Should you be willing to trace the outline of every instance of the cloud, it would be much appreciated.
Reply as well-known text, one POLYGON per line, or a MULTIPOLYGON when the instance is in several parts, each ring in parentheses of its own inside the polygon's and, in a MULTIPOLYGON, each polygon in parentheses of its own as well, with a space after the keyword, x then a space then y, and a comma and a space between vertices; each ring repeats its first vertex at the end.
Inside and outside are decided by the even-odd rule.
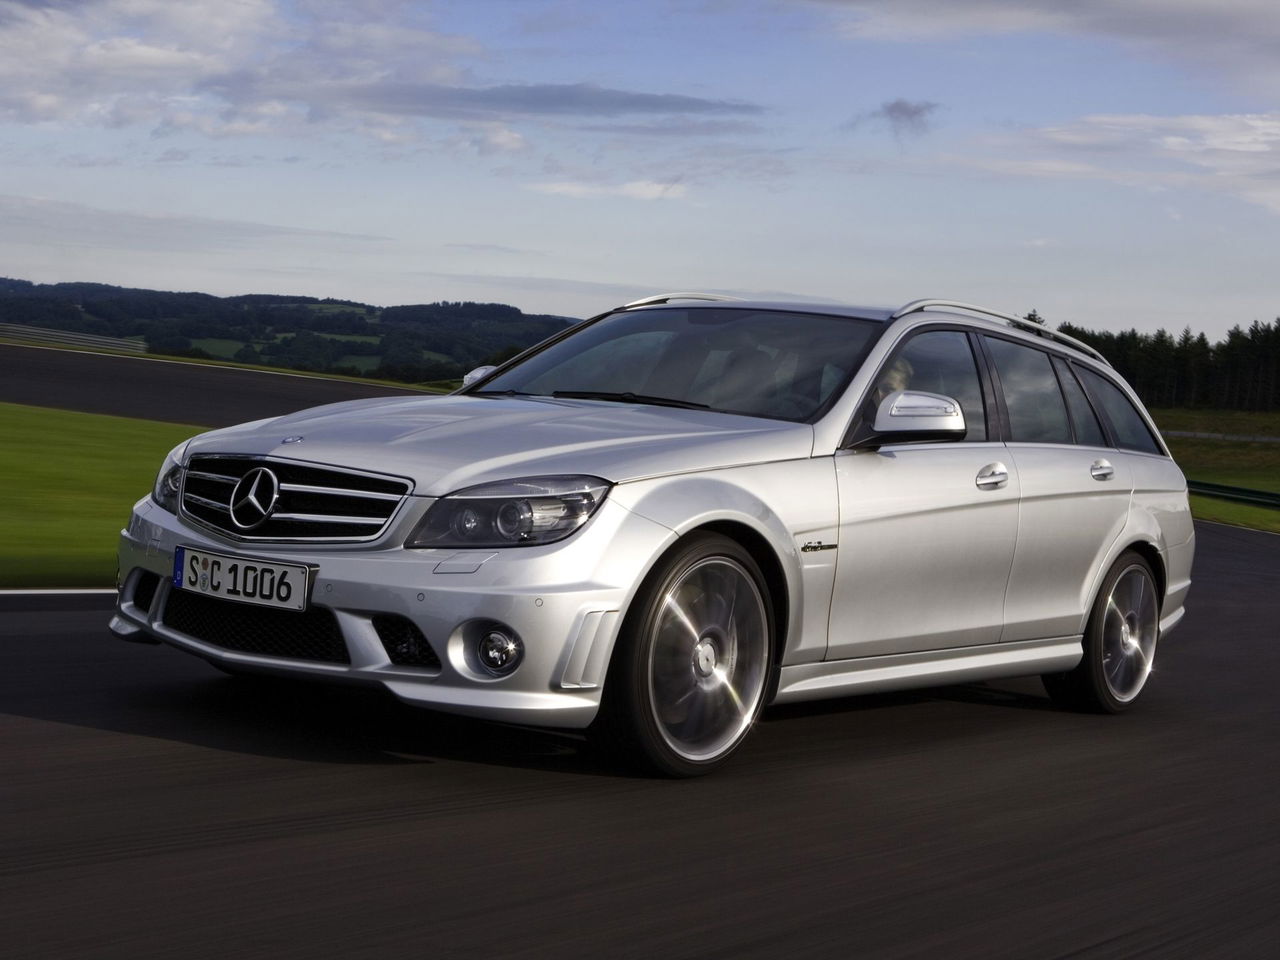
POLYGON ((542 257, 546 255, 540 252, 498 244, 488 243, 449 243, 443 245, 443 249, 454 250, 467 253, 530 256, 542 257))
POLYGON ((908 136, 921 136, 930 130, 932 117, 941 105, 931 101, 910 101, 901 98, 885 102, 875 110, 855 116, 842 127, 850 132, 870 121, 882 121, 887 124, 895 137, 901 139, 908 136))
POLYGON ((754 134, 762 132, 763 128, 755 122, 740 120, 712 119, 686 116, 675 116, 641 123, 581 124, 576 128, 583 131, 628 136, 681 138, 716 137, 732 134, 754 134))
POLYGON ((180 252, 198 253, 237 248, 274 240, 286 240, 296 243, 311 241, 369 244, 385 241, 383 237, 304 229, 260 223, 184 216, 158 216, 107 210, 87 205, 34 197, 0 195, 0 237, 13 238, 16 246, 169 253, 180 252))
POLYGON ((802 0, 835 11, 844 31, 853 38, 910 42, 952 37, 1004 35, 1023 33, 1064 33, 1115 38, 1144 53, 1203 67, 1233 79, 1246 88, 1274 93, 1280 91, 1280 20, 1273 0, 1090 0, 1019 0, 1018 4, 1004 0, 802 0))
POLYGON ((0 0, 0 118, 18 122, 69 121, 115 126, 149 126, 161 133, 189 130, 208 135, 297 134, 316 128, 355 130, 389 143, 414 139, 420 120, 490 125, 468 130, 480 152, 508 152, 523 148, 523 133, 510 128, 513 121, 546 122, 640 118, 655 124, 691 119, 740 118, 763 113, 757 104, 661 91, 627 90, 581 82, 480 84, 468 81, 464 62, 485 53, 475 41, 429 29, 423 5, 372 0, 338 3, 323 0, 232 0, 195 4, 158 0, 83 0, 74 3, 0 0))
POLYGON ((1025 176, 1101 180, 1149 190, 1186 189, 1231 196, 1280 214, 1280 113, 1256 114, 1157 116, 1141 114, 1088 116, 1072 123, 1041 128, 995 139, 983 145, 981 155, 957 158, 959 162, 997 173, 1025 176))
POLYGON ((560 181, 529 184, 528 189, 547 194, 567 196, 582 199, 608 197, 620 197, 628 199, 645 200, 676 199, 685 196, 686 187, 677 181, 660 182, 651 180, 637 180, 619 184, 604 184, 576 181, 560 181))
POLYGON ((290 100, 341 109, 432 118, 476 120, 519 117, 618 117, 630 115, 751 114, 763 112, 757 105, 672 94, 657 94, 613 89, 585 83, 506 85, 486 87, 468 87, 409 81, 353 79, 331 83, 321 90, 310 89, 295 82, 256 78, 229 78, 204 85, 232 99, 290 100))

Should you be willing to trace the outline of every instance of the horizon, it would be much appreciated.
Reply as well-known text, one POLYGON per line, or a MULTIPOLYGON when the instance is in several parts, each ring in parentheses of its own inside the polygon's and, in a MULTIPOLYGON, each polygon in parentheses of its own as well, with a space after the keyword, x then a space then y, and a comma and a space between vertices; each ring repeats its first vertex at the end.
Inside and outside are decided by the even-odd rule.
POLYGON ((1084 0, 1067 8, 1051 0, 758 0, 690 5, 658 0, 605 8, 580 0, 486 0, 465 4, 362 0, 232 0, 216 5, 176 5, 159 0, 0 0, 1 271, 39 283, 84 282, 235 297, 254 293, 352 300, 377 306, 448 301, 504 302, 525 312, 584 317, 648 294, 689 289, 760 299, 892 304, 935 295, 1100 331, 1191 329, 1216 342, 1231 328, 1280 316, 1273 275, 1280 228, 1280 17, 1262 0, 1084 0))

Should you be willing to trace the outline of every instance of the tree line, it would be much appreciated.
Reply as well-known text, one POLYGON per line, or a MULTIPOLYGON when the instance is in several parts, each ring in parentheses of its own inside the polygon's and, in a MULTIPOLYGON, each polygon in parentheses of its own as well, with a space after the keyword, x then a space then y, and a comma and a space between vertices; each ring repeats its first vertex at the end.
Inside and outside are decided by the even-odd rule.
POLYGON ((1100 350, 1149 407, 1211 408, 1262 411, 1280 410, 1280 319, 1274 322, 1255 321, 1246 329, 1238 325, 1231 328, 1224 339, 1212 345, 1204 333, 1194 334, 1188 326, 1177 338, 1162 328, 1151 335, 1133 330, 1118 333, 1093 331, 1063 323, 1058 329, 1100 350))
MULTIPOLYGON (((298 296, 260 295, 218 297, 202 293, 178 293, 87 283, 36 284, 23 280, 0 278, 0 321, 116 337, 142 337, 151 352, 169 355, 210 356, 197 342, 212 339, 241 344, 230 356, 238 361, 314 371, 369 375, 408 382, 452 379, 481 364, 498 362, 564 329, 572 318, 527 314, 506 304, 447 301, 382 308, 354 301, 298 296)), ((1280 409, 1280 321, 1233 327, 1217 344, 1187 328, 1181 334, 1095 331, 1064 323, 1058 329, 1098 349, 1132 385, 1147 405, 1157 407, 1199 407, 1267 411, 1280 409)), ((1034 310, 1026 319, 1045 322, 1034 310)))

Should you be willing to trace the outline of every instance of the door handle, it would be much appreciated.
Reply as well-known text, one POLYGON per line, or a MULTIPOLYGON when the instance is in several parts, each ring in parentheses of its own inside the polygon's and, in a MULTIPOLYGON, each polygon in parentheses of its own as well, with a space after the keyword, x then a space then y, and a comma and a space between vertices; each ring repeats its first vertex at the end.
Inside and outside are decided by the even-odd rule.
POLYGON ((1092 476, 1095 480, 1104 481, 1112 479, 1114 475, 1114 468, 1110 462, 1104 459, 1099 459, 1092 464, 1090 470, 1092 476))
POLYGON ((975 482, 979 489, 996 489, 1006 486, 1008 482, 1008 471, 1005 465, 999 462, 993 462, 981 468, 976 477, 975 482))

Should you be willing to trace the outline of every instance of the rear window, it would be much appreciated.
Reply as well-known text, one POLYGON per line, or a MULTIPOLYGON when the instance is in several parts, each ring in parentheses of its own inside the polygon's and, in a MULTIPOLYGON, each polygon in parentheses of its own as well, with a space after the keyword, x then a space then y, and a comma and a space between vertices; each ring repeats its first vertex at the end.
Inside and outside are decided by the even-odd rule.
POLYGON ((1001 339, 987 337, 986 343, 995 365, 1008 412, 1012 442, 1071 444, 1073 440, 1066 406, 1047 352, 1001 339))
POLYGON ((1059 375, 1060 384, 1066 397, 1075 433, 1075 442, 1081 445, 1102 447, 1107 445, 1104 431, 1089 401, 1067 362, 1055 356, 1054 366, 1059 375))
POLYGON ((1163 454, 1160 446, 1146 424, 1145 420, 1122 390, 1105 378, 1090 369, 1077 367, 1082 380, 1094 401, 1102 408, 1113 429, 1117 446, 1122 449, 1155 454, 1163 454))

